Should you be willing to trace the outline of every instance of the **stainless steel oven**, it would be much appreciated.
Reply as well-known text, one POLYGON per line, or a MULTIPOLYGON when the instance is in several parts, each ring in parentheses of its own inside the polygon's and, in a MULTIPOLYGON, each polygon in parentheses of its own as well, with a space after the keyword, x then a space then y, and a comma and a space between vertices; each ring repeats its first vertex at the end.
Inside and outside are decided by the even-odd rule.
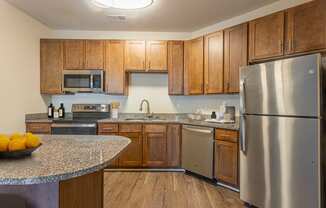
POLYGON ((62 87, 63 91, 69 93, 78 93, 82 92, 87 93, 103 93, 104 91, 104 71, 102 70, 64 70, 63 72, 62 87))
POLYGON ((97 133, 97 125, 94 121, 94 123, 53 123, 51 127, 52 134, 57 135, 96 135, 97 133))

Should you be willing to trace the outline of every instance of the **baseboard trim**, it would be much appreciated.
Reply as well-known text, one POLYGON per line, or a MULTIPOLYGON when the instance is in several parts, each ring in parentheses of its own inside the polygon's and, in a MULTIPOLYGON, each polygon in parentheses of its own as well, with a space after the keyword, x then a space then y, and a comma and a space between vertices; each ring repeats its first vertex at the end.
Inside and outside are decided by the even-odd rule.
POLYGON ((183 169, 104 169, 104 172, 185 172, 185 170, 183 169))
POLYGON ((239 193, 240 191, 240 190, 231 186, 224 184, 220 182, 217 182, 217 185, 227 188, 231 190, 239 193))

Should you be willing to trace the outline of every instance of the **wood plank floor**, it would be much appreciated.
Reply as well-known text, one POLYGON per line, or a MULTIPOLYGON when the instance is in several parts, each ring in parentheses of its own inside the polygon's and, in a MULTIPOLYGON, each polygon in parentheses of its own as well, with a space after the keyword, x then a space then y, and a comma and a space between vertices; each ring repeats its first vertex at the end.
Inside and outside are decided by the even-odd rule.
POLYGON ((239 198, 239 194, 220 187, 218 187, 196 178, 182 173, 146 172, 106 172, 104 176, 104 208, 240 208, 244 207, 239 198))

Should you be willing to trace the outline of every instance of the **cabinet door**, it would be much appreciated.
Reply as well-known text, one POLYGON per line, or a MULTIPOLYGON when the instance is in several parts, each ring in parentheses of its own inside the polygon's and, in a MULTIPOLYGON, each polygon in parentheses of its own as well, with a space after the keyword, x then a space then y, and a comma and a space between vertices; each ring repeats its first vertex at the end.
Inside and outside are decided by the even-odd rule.
POLYGON ((146 44, 146 69, 149 71, 153 71, 153 72, 157 71, 161 72, 163 71, 167 71, 167 41, 147 41, 146 44))
POLYGON ((85 41, 83 40, 65 40, 64 43, 64 69, 68 69, 66 70, 73 69, 84 69, 85 49, 85 41))
POLYGON ((250 61, 269 58, 278 57, 283 55, 284 29, 284 13, 283 11, 271 15, 254 20, 249 23, 249 55, 250 61))
POLYGON ((188 95, 199 95, 204 93, 203 84, 204 86, 204 41, 203 37, 201 37, 196 39, 187 41, 185 43, 185 55, 184 59, 185 63, 185 69, 184 67, 185 72, 184 77, 184 86, 185 94, 188 95))
POLYGON ((233 186, 238 187, 238 144, 236 143, 217 140, 216 139, 215 148, 215 175, 216 179, 227 183, 233 186))
POLYGON ((113 41, 106 41, 106 68, 105 66, 106 74, 106 91, 108 94, 123 95, 127 95, 127 89, 128 77, 124 70, 124 52, 125 42, 123 41, 115 40, 113 41))
POLYGON ((123 150, 123 151, 119 157, 119 167, 122 168, 138 168, 142 166, 143 157, 142 159, 143 150, 142 145, 143 147, 142 134, 139 132, 120 132, 119 135, 122 136, 129 138, 131 142, 125 150, 123 150))
POLYGON ((205 55, 204 53, 205 61, 204 67, 205 69, 205 90, 205 94, 212 94, 223 93, 223 49, 224 51, 223 44, 224 44, 223 39, 223 32, 221 31, 205 36, 205 55))
POLYGON ((42 94, 58 94, 62 93, 61 86, 62 75, 63 65, 63 44, 61 40, 41 40, 41 49, 40 54, 41 58, 40 75, 40 89, 42 94))
POLYGON ((287 43, 286 52, 287 54, 304 52, 326 48, 326 16, 325 12, 326 8, 326 4, 325 1, 313 1, 308 3, 292 8, 287 11, 287 32, 286 30, 287 43))
POLYGON ((168 46, 168 79, 169 95, 183 95, 184 93, 184 46, 183 41, 169 41, 168 46))
POLYGON ((169 124, 167 128, 167 159, 168 163, 167 166, 173 168, 179 168, 181 165, 181 126, 177 124, 169 124))
POLYGON ((240 67, 247 65, 248 59, 247 47, 248 39, 247 41, 248 35, 248 24, 246 23, 241 25, 230 28, 225 30, 224 50, 224 93, 239 93, 240 71, 240 67))
POLYGON ((86 40, 85 45, 86 43, 85 58, 85 69, 104 69, 104 41, 100 40, 86 40))
POLYGON ((146 167, 166 167, 167 161, 167 143, 166 126, 164 125, 156 125, 152 124, 154 125, 144 125, 144 130, 143 135, 144 133, 143 150, 143 166, 146 167))
POLYGON ((125 69, 128 71, 144 71, 146 67, 145 65, 146 57, 146 42, 144 41, 126 41, 125 56, 125 69))
POLYGON ((35 134, 51 134, 51 123, 26 123, 26 132, 29 132, 35 134))

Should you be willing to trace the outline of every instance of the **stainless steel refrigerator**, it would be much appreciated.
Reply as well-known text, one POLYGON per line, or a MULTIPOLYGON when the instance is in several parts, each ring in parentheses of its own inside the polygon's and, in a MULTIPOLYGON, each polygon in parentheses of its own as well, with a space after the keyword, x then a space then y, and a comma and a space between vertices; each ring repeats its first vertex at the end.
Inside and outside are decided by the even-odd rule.
POLYGON ((320 54, 299 57, 249 66, 241 69, 240 98, 241 123, 240 156, 240 198, 249 204, 261 208, 325 208, 325 181, 326 143, 324 118, 325 114, 325 78, 325 61, 320 54))

